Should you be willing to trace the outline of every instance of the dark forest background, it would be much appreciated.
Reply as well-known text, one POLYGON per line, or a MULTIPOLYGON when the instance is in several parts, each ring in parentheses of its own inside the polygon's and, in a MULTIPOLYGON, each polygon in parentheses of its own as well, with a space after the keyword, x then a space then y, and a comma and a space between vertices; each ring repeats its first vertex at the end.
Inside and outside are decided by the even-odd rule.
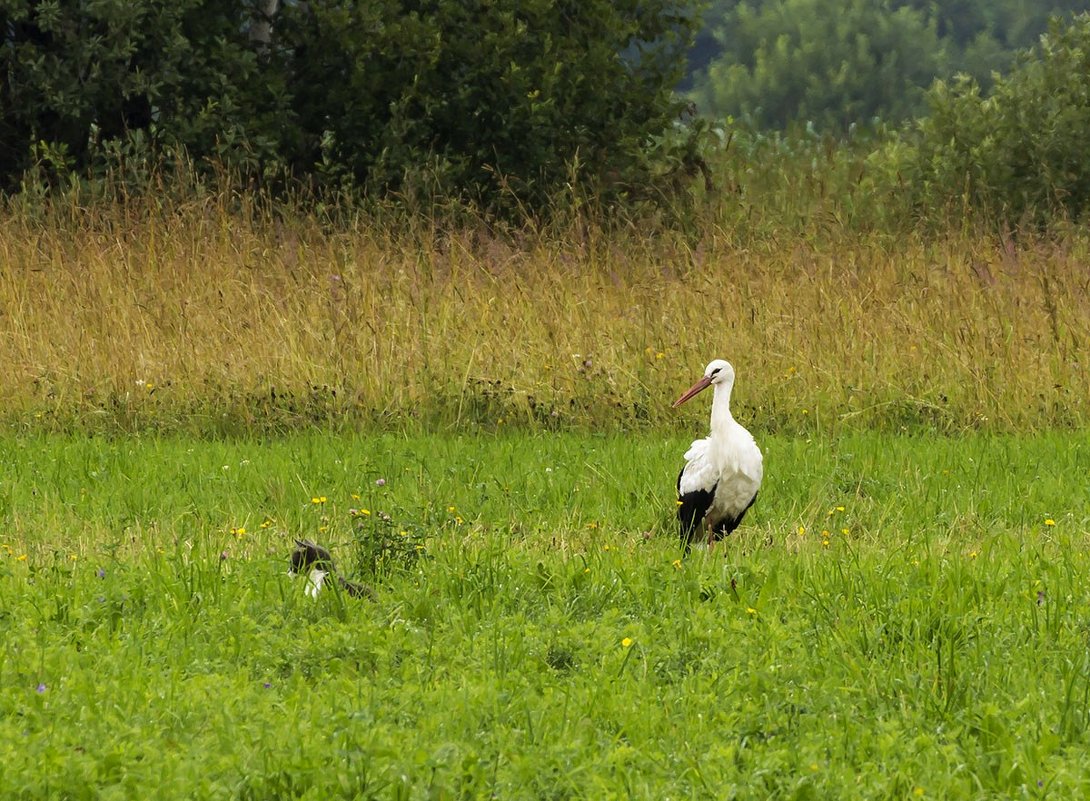
POLYGON ((888 1, 774 0, 701 4, 677 0, 375 0, 364 2, 249 0, 0 0, 0 188, 10 196, 42 195, 73 185, 141 190, 203 175, 272 193, 377 200, 414 208, 467 207, 496 218, 535 218, 560 209, 670 203, 716 192, 731 182, 716 171, 728 148, 783 155, 784 147, 761 150, 760 142, 810 142, 865 149, 866 180, 900 192, 917 216, 948 208, 959 198, 993 216, 1033 220, 1080 217, 1090 194, 1084 131, 1090 130, 1090 23, 1083 15, 1090 2, 1009 0, 888 1))

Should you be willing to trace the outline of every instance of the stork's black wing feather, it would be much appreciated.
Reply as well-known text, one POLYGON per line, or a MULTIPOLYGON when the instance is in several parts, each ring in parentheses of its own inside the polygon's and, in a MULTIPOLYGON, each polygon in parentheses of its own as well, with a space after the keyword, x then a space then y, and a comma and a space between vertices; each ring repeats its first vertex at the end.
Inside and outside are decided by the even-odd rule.
POLYGON ((684 469, 679 473, 677 483, 678 501, 677 516, 679 523, 679 530, 681 541, 687 551, 695 537, 707 511, 711 506, 717 484, 712 486, 711 490, 695 490, 682 495, 680 491, 680 485, 684 469))
POLYGON ((746 513, 753 505, 758 497, 756 492, 753 497, 744 509, 736 516, 732 518, 726 518, 718 522, 713 529, 713 537, 717 540, 727 536, 735 530, 740 524, 746 513))

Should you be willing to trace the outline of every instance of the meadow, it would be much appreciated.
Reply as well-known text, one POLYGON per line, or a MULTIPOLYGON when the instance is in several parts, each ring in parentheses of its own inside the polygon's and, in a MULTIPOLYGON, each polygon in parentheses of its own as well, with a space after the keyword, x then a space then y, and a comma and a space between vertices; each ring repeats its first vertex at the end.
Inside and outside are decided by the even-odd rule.
POLYGON ((783 175, 775 225, 727 203, 680 229, 620 222, 607 231, 585 220, 526 230, 301 214, 232 194, 2 210, 0 244, 0 798, 30 799, 219 798, 1071 798, 1088 793, 1090 497, 1085 344, 1090 333, 1089 239, 1080 232, 911 231, 837 225, 852 190, 792 189, 783 175), (766 484, 743 526, 716 549, 683 554, 673 527, 673 482, 689 439, 705 433, 707 404, 669 405, 714 356, 730 358, 739 373, 732 406, 765 450, 766 484), (329 545, 344 576, 372 587, 373 600, 329 591, 312 600, 286 570, 295 537, 329 545))
POLYGON ((1087 731, 1090 721, 1088 502, 1070 483, 1090 470, 1090 445, 1066 434, 902 436, 865 432, 824 439, 769 435, 762 439, 769 472, 761 498, 742 528, 712 551, 683 555, 671 527, 672 479, 687 441, 654 434, 345 435, 319 432, 248 441, 171 437, 4 436, 1 499, 0 795, 6 798, 146 798, 291 798, 1071 798, 1090 789, 1087 731), (312 600, 285 570, 293 536, 329 543, 345 575, 371 584, 374 601, 327 592, 312 600))
POLYGON ((482 223, 455 228, 421 220, 398 227, 363 218, 339 223, 213 195, 176 203, 56 208, 45 214, 0 214, 0 418, 23 429, 123 433, 145 430, 238 435, 284 432, 309 426, 469 430, 475 427, 590 431, 687 425, 668 405, 716 356, 732 359, 739 374, 735 406, 762 430, 805 434, 840 430, 1012 431, 1086 427, 1090 384, 1083 351, 1090 336, 1090 239, 1077 231, 1051 237, 963 231, 882 233, 832 226, 818 209, 807 227, 742 235, 735 219, 711 211, 687 234, 631 225, 607 233, 580 219, 559 230, 493 231, 482 223))

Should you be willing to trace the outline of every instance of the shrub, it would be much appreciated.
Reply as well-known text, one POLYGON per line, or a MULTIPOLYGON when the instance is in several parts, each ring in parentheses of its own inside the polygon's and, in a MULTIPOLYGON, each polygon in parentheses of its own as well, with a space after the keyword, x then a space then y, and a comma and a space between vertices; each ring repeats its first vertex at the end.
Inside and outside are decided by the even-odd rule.
POLYGON ((918 123, 915 142, 899 150, 894 163, 924 214, 966 210, 999 222, 1044 224, 1058 216, 1081 219, 1090 205, 1090 161, 1086 149, 1086 134, 1090 127, 1090 15, 1083 14, 1064 27, 1055 21, 1037 48, 1024 54, 1009 75, 997 77, 992 94, 984 96, 976 82, 966 77, 935 84, 929 95, 930 114, 918 123))

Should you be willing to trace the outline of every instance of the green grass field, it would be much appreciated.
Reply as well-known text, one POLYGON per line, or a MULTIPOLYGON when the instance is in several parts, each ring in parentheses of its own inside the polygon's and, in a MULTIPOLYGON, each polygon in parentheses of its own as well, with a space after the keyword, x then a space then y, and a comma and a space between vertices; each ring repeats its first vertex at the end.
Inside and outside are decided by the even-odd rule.
POLYGON ((759 436, 766 458, 766 486, 743 526, 721 546, 683 558, 672 531, 673 483, 687 441, 659 435, 348 436, 300 434, 264 441, 4 435, 0 448, 0 792, 4 799, 401 798, 1075 798, 1090 792, 1090 444, 1069 434, 895 437, 859 431, 837 439, 759 436), (331 546, 345 573, 374 587, 374 602, 326 592, 313 601, 286 572, 292 536, 309 536, 331 546))

